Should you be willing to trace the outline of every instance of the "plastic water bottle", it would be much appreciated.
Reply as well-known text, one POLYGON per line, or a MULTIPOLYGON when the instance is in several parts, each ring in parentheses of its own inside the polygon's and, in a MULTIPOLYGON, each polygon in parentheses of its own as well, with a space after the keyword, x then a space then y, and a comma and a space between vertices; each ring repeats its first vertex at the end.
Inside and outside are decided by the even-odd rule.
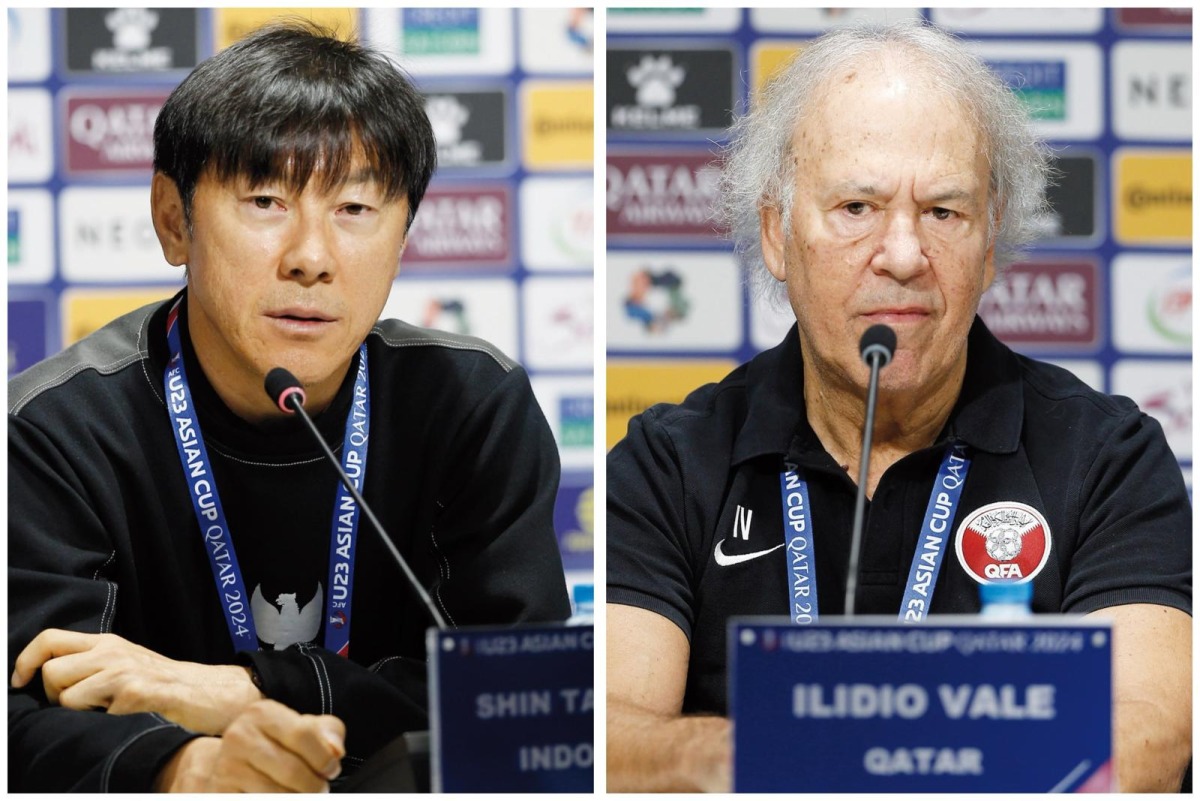
POLYGON ((579 583, 572 586, 572 603, 573 613, 570 618, 566 621, 567 625, 591 625, 594 620, 594 584, 588 583, 579 583))
POLYGON ((1014 620, 1032 617, 1032 582, 1015 582, 1007 581, 980 585, 981 605, 980 617, 995 620, 1014 620))

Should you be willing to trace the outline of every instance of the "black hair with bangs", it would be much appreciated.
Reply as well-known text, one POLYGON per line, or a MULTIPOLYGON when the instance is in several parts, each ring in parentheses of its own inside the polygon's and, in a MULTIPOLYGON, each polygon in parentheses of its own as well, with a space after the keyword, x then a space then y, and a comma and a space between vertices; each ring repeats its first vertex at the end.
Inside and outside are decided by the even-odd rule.
POLYGON ((186 221, 191 226, 191 204, 198 180, 207 169, 220 182, 244 176, 252 186, 280 179, 293 191, 302 191, 317 170, 323 191, 330 191, 348 178, 357 146, 389 202, 407 195, 410 226, 436 166, 436 145, 422 96, 391 60, 367 47, 337 39, 332 32, 307 20, 294 19, 262 28, 201 63, 170 95, 157 117, 154 132, 154 169, 174 180, 180 192, 186 221))

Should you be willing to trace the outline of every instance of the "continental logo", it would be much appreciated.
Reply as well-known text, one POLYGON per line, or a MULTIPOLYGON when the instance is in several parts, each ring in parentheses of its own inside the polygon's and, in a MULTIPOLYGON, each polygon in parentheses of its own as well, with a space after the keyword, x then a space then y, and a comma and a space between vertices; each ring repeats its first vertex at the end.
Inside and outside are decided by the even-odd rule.
POLYGON ((678 403, 694 390, 705 384, 719 381, 735 368, 736 362, 729 360, 619 361, 609 359, 607 369, 606 427, 607 433, 606 446, 609 450, 626 435, 629 419, 652 405, 663 402, 678 403))
POLYGON ((153 302, 165 300, 173 295, 179 288, 168 286, 152 287, 132 287, 119 290, 87 289, 66 289, 61 296, 62 342, 64 348, 82 339, 120 316, 153 302))
POLYGON ((795 42, 760 40, 753 45, 751 55, 751 99, 756 103, 764 88, 782 72, 787 66, 804 48, 795 42))
POLYGON ((349 41, 355 41, 358 27, 358 9, 346 8, 248 8, 238 9, 222 8, 215 11, 215 45, 218 52, 266 24, 284 17, 303 17, 331 30, 340 38, 349 41))
POLYGON ((1192 235, 1192 158, 1189 150, 1120 149, 1114 153, 1114 233, 1117 240, 1124 244, 1167 245, 1190 245, 1192 235))
POLYGON ((522 105, 524 135, 523 140, 523 156, 525 165, 531 169, 590 169, 593 159, 594 124, 593 89, 591 82, 534 82, 523 85, 524 101, 522 105))

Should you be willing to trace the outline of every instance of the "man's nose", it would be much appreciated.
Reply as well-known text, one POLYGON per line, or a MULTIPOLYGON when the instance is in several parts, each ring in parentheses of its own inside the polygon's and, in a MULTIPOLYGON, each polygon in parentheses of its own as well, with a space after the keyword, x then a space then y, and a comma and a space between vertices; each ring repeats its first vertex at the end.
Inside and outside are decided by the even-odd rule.
POLYGON ((894 210, 888 213, 884 229, 872 262, 872 268, 877 272, 886 272, 900 282, 907 281, 927 270, 929 265, 920 228, 920 221, 917 216, 906 211, 894 210))
POLYGON ((296 225, 281 262, 280 269, 286 277, 306 285, 331 280, 336 269, 332 243, 333 234, 326 222, 310 214, 301 213, 296 221, 296 225))

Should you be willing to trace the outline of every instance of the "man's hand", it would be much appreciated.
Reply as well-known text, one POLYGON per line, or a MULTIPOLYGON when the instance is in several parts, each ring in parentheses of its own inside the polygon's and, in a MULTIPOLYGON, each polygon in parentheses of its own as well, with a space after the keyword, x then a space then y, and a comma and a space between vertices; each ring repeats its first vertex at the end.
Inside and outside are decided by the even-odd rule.
POLYGON ((222 737, 203 737, 190 741, 177 752, 160 773, 155 787, 157 791, 182 792, 329 792, 328 782, 341 773, 340 759, 344 756, 345 725, 337 717, 302 715, 276 702, 267 700, 253 703, 229 725, 222 737))
POLYGON ((40 667, 47 697, 52 702, 71 709, 101 709, 116 715, 152 711, 193 731, 219 735, 246 707, 264 697, 251 681, 248 669, 240 666, 213 666, 173 660, 112 634, 89 634, 53 629, 42 631, 18 656, 11 686, 18 688, 26 685, 40 667))

